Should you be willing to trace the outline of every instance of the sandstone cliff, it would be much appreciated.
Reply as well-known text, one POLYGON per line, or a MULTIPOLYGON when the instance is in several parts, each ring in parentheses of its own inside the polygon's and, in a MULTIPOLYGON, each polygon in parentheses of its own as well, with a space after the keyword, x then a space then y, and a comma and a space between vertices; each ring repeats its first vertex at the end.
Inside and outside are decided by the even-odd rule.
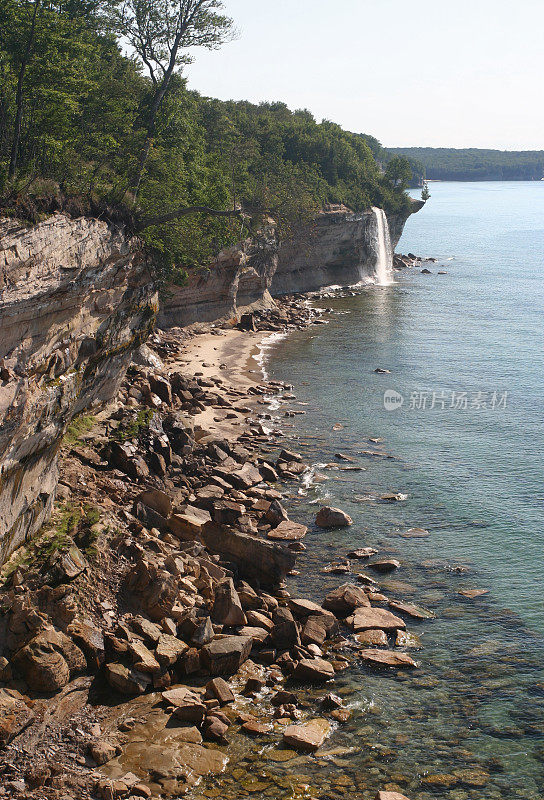
MULTIPOLYGON (((329 207, 318 216, 312 228, 300 232, 290 240, 283 243, 280 249, 277 269, 272 280, 271 295, 313 291, 332 285, 353 285, 374 275, 376 260, 374 245, 374 219, 372 210, 354 213, 343 205, 329 207)), ((387 214, 393 250, 397 245, 408 217, 422 207, 422 201, 412 201, 412 207, 407 214, 387 214)))
POLYGON ((0 563, 28 536, 35 532, 49 515, 54 497, 57 477, 56 456, 66 426, 76 414, 114 397, 134 349, 144 340, 153 325, 157 300, 142 256, 120 229, 98 220, 56 214, 32 227, 15 220, 0 219, 0 563))
POLYGON ((168 285, 161 300, 159 323, 162 327, 184 326, 198 321, 207 322, 223 319, 231 319, 246 311, 271 307, 273 303, 269 289, 278 261, 278 246, 273 220, 269 221, 253 238, 248 238, 239 244, 221 251, 209 269, 192 272, 184 286, 168 285))

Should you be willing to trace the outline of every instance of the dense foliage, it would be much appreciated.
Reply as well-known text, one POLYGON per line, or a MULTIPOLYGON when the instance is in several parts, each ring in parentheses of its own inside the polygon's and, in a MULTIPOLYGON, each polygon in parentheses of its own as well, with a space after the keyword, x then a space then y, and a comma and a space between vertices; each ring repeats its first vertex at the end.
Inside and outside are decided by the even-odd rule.
POLYGON ((402 155, 421 162, 425 171, 422 176, 430 180, 476 181, 481 180, 541 180, 544 176, 544 151, 507 151, 480 149, 425 148, 392 148, 389 152, 394 155, 402 155))
MULTIPOLYGON (((24 205, 38 209, 64 207, 80 213, 122 213, 127 220, 139 220, 141 234, 157 254, 163 253, 165 266, 184 268, 205 263, 221 246, 238 239, 243 232, 240 218, 193 213, 166 224, 147 224, 166 211, 197 205, 219 210, 234 209, 239 204, 251 214, 272 213, 286 229, 326 203, 344 202, 356 211, 374 204, 393 211, 407 206, 406 172, 382 171, 377 161, 381 145, 371 137, 349 133, 330 121, 316 122, 308 111, 291 111, 282 103, 254 105, 247 102, 221 102, 188 90, 184 79, 174 70, 151 123, 150 111, 157 96, 157 83, 136 55, 129 59, 118 44, 122 31, 112 24, 119 5, 109 6, 107 0, 2 0, 0 19, 0 202, 5 214, 24 205)), ((221 3, 207 0, 209 8, 220 8, 221 3)))

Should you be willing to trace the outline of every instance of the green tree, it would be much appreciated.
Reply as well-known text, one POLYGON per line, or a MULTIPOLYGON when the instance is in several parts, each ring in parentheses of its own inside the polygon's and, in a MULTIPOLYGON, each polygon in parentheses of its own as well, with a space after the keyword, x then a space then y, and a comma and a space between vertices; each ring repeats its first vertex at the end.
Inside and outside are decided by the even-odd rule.
POLYGON ((190 48, 202 46, 211 49, 218 47, 227 39, 232 30, 232 19, 217 12, 224 7, 219 0, 123 0, 114 15, 116 28, 119 35, 126 38, 139 59, 147 69, 152 85, 143 113, 143 119, 146 137, 130 187, 136 197, 139 191, 145 165, 155 136, 157 115, 160 107, 170 87, 174 73, 191 61, 190 48))
POLYGON ((393 187, 405 190, 408 186, 412 177, 412 169, 409 160, 402 156, 394 156, 388 164, 385 171, 385 177, 393 187))
POLYGON ((428 183, 425 181, 423 184, 423 186, 421 194, 421 199, 425 202, 429 199, 431 195, 428 187, 428 183))

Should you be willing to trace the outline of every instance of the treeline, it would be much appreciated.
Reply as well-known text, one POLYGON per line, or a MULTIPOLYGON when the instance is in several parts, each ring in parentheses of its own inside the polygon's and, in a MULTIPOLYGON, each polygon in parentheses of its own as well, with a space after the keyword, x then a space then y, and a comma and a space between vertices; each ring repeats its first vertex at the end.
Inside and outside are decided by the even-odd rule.
POLYGON ((223 246, 240 238, 248 215, 273 214, 285 228, 327 203, 345 203, 356 211, 374 204, 395 211, 408 206, 405 189, 409 179, 405 159, 394 159, 384 172, 372 152, 380 145, 371 137, 354 134, 329 121, 317 122, 308 111, 291 111, 282 103, 254 105, 247 102, 220 102, 189 90, 182 74, 196 46, 217 47, 229 36, 231 21, 223 15, 220 0, 55 0, 2 0, 0 19, 0 206, 3 213, 36 213, 61 207, 76 213, 118 215, 133 225, 168 268, 202 265, 223 246))
POLYGON ((425 172, 420 176, 432 180, 476 181, 483 180, 541 180, 544 176, 544 151, 507 151, 472 148, 468 149, 438 148, 415 148, 390 148, 389 152, 395 156, 403 156, 413 160, 414 171, 417 175, 416 162, 420 162, 425 172))

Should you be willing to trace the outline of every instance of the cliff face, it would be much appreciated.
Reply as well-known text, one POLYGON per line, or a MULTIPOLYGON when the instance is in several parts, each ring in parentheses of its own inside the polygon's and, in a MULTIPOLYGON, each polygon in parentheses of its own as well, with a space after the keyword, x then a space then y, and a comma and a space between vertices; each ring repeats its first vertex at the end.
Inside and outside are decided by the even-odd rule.
POLYGON ((222 251, 208 270, 190 273, 187 285, 182 286, 168 285, 161 301, 159 324, 163 327, 184 326, 197 321, 206 322, 222 319, 231 319, 248 310, 271 307, 273 303, 269 290, 278 261, 278 247, 273 220, 269 221, 252 239, 246 239, 240 244, 222 251))
MULTIPOLYGON (((313 291, 332 285, 352 285, 374 275, 376 262, 374 215, 371 210, 355 214, 344 206, 334 206, 319 215, 312 228, 283 243, 280 249, 277 269, 272 280, 271 291, 273 295, 313 291)), ((422 207, 422 201, 413 201, 410 213, 387 216, 390 232, 391 244, 394 249, 398 243, 407 218, 422 207)))
POLYGON ((101 221, 56 214, 32 228, 13 220, 0 221, 0 563, 28 536, 35 532, 49 516, 57 482, 56 457, 66 426, 76 414, 111 399, 117 391, 133 352, 151 331, 158 302, 142 256, 123 232, 101 221))

